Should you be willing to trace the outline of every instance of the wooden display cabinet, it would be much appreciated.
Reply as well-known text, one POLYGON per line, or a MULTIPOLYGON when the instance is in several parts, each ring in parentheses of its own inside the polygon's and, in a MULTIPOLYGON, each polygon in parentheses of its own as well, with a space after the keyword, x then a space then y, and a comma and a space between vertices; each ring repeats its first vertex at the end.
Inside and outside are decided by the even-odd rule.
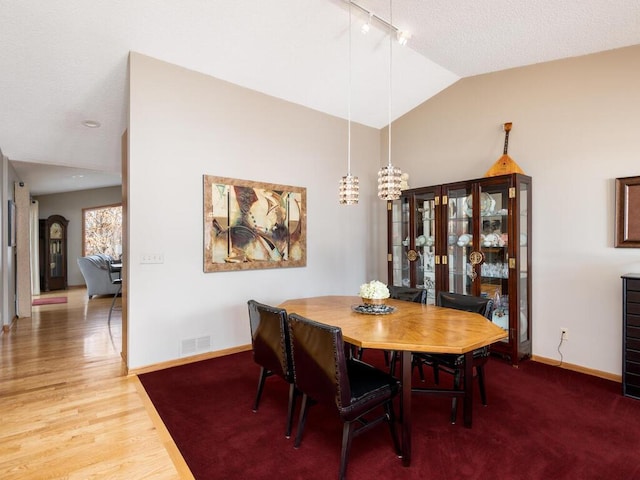
POLYGON ((388 283, 393 285, 422 288, 426 290, 427 303, 435 305, 438 292, 445 291, 492 298, 494 302, 492 321, 507 331, 509 335, 507 339, 492 346, 493 351, 506 357, 516 366, 520 359, 531 356, 531 178, 521 174, 505 175, 406 190, 398 201, 388 201, 388 283))

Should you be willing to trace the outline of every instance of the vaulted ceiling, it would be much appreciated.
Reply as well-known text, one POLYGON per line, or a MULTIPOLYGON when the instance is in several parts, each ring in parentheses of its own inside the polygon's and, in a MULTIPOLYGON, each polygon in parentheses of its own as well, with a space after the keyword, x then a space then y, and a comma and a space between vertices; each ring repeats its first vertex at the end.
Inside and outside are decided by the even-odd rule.
POLYGON ((115 0, 96 2, 81 0, 0 0, 0 147, 35 194, 119 184, 120 137, 127 125, 127 55, 132 50, 345 119, 351 91, 351 120, 380 129, 389 122, 388 89, 392 79, 392 118, 397 118, 461 78, 531 64, 640 44, 640 2, 636 0, 456 0, 394 0, 392 16, 388 0, 356 0, 359 7, 352 7, 351 65, 349 69, 349 3, 343 0, 182 0, 176 3, 151 0, 115 0), (367 19, 364 9, 412 36, 404 48, 395 43, 390 57, 388 27, 374 19, 370 33, 362 35, 359 28, 367 19), (58 178, 56 168, 43 169, 42 165, 71 167, 58 178), (86 128, 84 120, 98 121, 101 128, 86 128), (389 58, 393 69, 389 76, 389 58))

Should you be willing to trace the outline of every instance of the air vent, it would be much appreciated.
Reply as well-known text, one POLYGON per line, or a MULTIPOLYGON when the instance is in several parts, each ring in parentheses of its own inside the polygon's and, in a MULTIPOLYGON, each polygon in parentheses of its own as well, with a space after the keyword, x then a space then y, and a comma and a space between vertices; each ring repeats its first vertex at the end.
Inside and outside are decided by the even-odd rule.
POLYGON ((185 339, 181 341, 181 356, 188 356, 196 354, 210 351, 211 347, 211 336, 196 337, 198 338, 185 339))

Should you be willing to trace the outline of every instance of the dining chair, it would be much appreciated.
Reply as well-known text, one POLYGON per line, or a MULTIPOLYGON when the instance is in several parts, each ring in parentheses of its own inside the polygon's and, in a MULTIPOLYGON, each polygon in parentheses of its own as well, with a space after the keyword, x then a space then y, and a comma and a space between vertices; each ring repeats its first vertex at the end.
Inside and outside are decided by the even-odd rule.
POLYGON ((283 309, 260 303, 252 299, 248 301, 248 307, 252 340, 253 359, 260 367, 260 371, 256 396, 253 407, 255 413, 258 409, 266 378, 273 375, 277 375, 289 383, 289 387, 287 417, 285 433, 286 438, 290 438, 291 433, 296 399, 298 392, 294 384, 291 351, 287 321, 287 312, 283 309))
MULTIPOLYGON (((110 322, 116 299, 120 294, 122 290, 122 278, 121 271, 122 267, 114 268, 113 261, 109 261, 107 264, 108 271, 110 280, 113 285, 118 285, 117 291, 115 293, 113 297, 109 311, 108 318, 108 325, 110 322)), ((119 263, 121 264, 121 260, 119 263)))
MULTIPOLYGON (((389 285, 388 286, 390 294, 390 298, 405 301, 426 304, 426 289, 389 285)), ((390 373, 394 376, 396 363, 399 357, 396 351, 390 352, 386 350, 384 352, 385 364, 390 366, 390 373)), ((421 381, 424 381, 424 374, 422 366, 425 360, 420 361, 412 357, 412 368, 418 368, 421 381)), ((362 348, 359 354, 359 358, 362 359, 362 348)))
POLYGON ((291 338, 295 384, 302 394, 302 403, 294 446, 296 449, 300 446, 310 403, 321 403, 335 408, 343 424, 343 429, 339 479, 345 478, 349 453, 353 438, 367 431, 376 425, 384 421, 388 422, 396 455, 400 452, 399 444, 395 428, 395 417, 392 402, 400 387, 399 381, 389 374, 346 354, 343 341, 342 330, 338 327, 322 324, 292 313, 288 321, 291 338), (373 410, 382 409, 381 414, 373 410))
MULTIPOLYGON (((493 301, 488 298, 441 291, 437 298, 437 306, 478 313, 490 319, 492 314, 493 306, 493 301)), ((452 354, 421 354, 416 356, 433 368, 434 382, 439 385, 439 373, 443 371, 453 375, 453 386, 456 390, 460 388, 464 367, 464 355, 452 354)), ((478 382, 482 404, 487 405, 484 377, 484 368, 490 355, 489 345, 473 351, 473 364, 478 382)), ((456 423, 458 398, 453 396, 452 403, 451 416, 450 420, 452 424, 456 423)))

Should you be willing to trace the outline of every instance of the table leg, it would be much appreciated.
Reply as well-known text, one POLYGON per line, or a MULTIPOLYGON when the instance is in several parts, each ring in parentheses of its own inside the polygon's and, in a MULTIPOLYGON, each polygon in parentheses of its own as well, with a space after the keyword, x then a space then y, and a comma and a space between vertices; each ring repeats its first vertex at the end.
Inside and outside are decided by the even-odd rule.
POLYGON ((473 395, 473 352, 471 351, 464 354, 464 410, 463 410, 464 426, 471 429, 472 423, 473 395))
POLYGON ((402 445, 402 460, 405 467, 410 466, 411 460, 411 407, 412 385, 411 379, 412 375, 411 351, 402 351, 401 356, 402 378, 402 394, 401 403, 402 435, 401 439, 402 445))

